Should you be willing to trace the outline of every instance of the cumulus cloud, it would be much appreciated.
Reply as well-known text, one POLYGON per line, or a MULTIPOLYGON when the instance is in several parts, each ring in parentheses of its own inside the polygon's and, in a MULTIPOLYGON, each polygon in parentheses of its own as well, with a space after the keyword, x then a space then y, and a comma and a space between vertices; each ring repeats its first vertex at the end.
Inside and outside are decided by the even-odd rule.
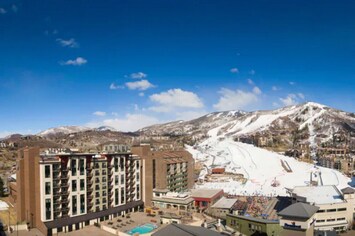
POLYGON ((299 93, 297 94, 299 98, 304 99, 305 99, 305 95, 303 93, 299 93))
POLYGON ((125 76, 133 79, 142 79, 147 77, 147 74, 146 74, 142 72, 135 72, 137 73, 132 73, 128 76, 125 76))
POLYGON ((138 95, 141 97, 145 96, 144 92, 140 92, 138 95))
POLYGON ((256 71, 254 70, 250 70, 249 73, 251 75, 255 75, 256 71))
POLYGON ((4 8, 0 8, 0 14, 6 14, 7 12, 4 8))
POLYGON ((253 93, 257 94, 258 95, 262 93, 262 92, 256 85, 253 89, 253 93))
POLYGON ((151 88, 156 87, 147 80, 141 80, 133 82, 128 82, 124 84, 131 90, 139 90, 143 91, 148 89, 151 88))
POLYGON ((254 81, 251 79, 249 79, 247 80, 249 85, 254 85, 254 81))
POLYGON ((276 91, 280 90, 280 88, 276 86, 272 86, 272 91, 276 91))
POLYGON ((288 83, 292 86, 296 84, 295 82, 291 81, 288 83))
POLYGON ((101 111, 97 111, 93 113, 93 115, 98 116, 106 116, 106 112, 101 111))
POLYGON ((261 90, 257 87, 254 87, 253 91, 251 92, 240 90, 239 89, 235 90, 236 91, 230 89, 224 88, 222 88, 219 92, 221 95, 217 104, 214 104, 213 107, 218 110, 227 110, 244 109, 258 102, 258 95, 261 94, 261 90))
POLYGON ((284 98, 279 98, 279 99, 284 106, 288 106, 295 105, 301 102, 300 101, 300 100, 304 100, 305 98, 304 94, 300 93, 295 94, 291 93, 289 94, 284 98))
POLYGON ((239 72, 238 68, 231 68, 230 71, 232 73, 239 73, 239 72))
POLYGON ((298 97, 294 94, 289 94, 284 98, 279 98, 279 99, 284 106, 289 106, 294 105, 298 103, 297 98, 298 97))
POLYGON ((83 65, 87 63, 87 60, 86 59, 81 57, 77 57, 77 58, 73 60, 69 60, 64 62, 60 62, 61 65, 68 65, 79 66, 83 65))
POLYGON ((86 126, 96 128, 94 127, 106 126, 110 126, 120 131, 128 132, 131 131, 136 131, 144 127, 163 122, 156 118, 155 117, 143 114, 135 114, 127 113, 124 117, 120 118, 105 119, 105 120, 94 122, 87 123, 86 126))
POLYGON ((112 90, 123 89, 124 87, 125 86, 116 85, 115 83, 111 83, 109 88, 112 90))
POLYGON ((74 38, 69 38, 71 39, 66 40, 59 38, 55 40, 63 47, 75 48, 79 47, 79 45, 74 38))
POLYGON ((167 112, 171 111, 176 108, 191 108, 195 109, 198 108, 202 108, 204 105, 202 101, 197 94, 194 93, 189 91, 185 91, 181 89, 171 89, 167 91, 159 93, 160 94, 154 94, 150 96, 150 100, 158 104, 159 105, 151 107, 148 109, 158 112, 167 112))

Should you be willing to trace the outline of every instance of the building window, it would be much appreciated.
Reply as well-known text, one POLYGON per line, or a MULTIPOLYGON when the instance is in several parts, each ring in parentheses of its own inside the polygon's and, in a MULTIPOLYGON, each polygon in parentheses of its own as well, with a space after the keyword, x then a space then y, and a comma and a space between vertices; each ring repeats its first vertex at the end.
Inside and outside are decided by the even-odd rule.
POLYGON ((348 209, 346 208, 341 208, 337 209, 337 211, 346 211, 348 209))
POLYGON ((119 194, 118 189, 115 189, 115 205, 118 205, 119 203, 119 194))
POLYGON ((47 195, 51 194, 51 183, 49 182, 45 182, 45 194, 47 195))
POLYGON ((140 188, 139 183, 136 187, 137 193, 136 197, 137 195, 137 200, 141 199, 140 198, 140 188))
POLYGON ((139 170, 140 165, 139 161, 136 161, 136 169, 139 170))
POLYGON ((50 165, 45 165, 45 178, 50 178, 51 177, 50 174, 51 176, 50 165))
POLYGON ((77 181, 76 180, 72 180, 72 192, 78 191, 77 190, 77 181))
POLYGON ((85 171, 84 163, 84 159, 80 159, 79 163, 80 175, 84 175, 85 171))
POLYGON ((136 175, 136 180, 139 181, 139 172, 137 172, 136 175))
POLYGON ((46 220, 50 220, 51 218, 51 201, 50 199, 46 199, 45 201, 46 215, 46 220))
POLYGON ((83 191, 85 190, 85 183, 84 179, 81 179, 80 182, 80 190, 83 191))
POLYGON ((124 175, 122 173, 121 178, 121 185, 124 185, 124 175))
POLYGON ((121 171, 124 171, 124 158, 120 158, 120 167, 121 171))
POLYGON ((121 191, 121 204, 124 204, 125 199, 124 196, 125 196, 124 192, 124 188, 122 186, 121 191))
POLYGON ((76 176, 77 168, 77 160, 75 159, 71 159, 71 168, 72 176, 76 176))
POLYGON ((85 196, 86 195, 82 194, 80 196, 80 212, 81 214, 85 213, 85 196))
POLYGON ((114 164, 115 172, 118 172, 119 169, 118 160, 117 158, 114 158, 114 164))
POLYGON ((119 176, 117 174, 115 177, 115 185, 117 186, 119 183, 119 176))
POLYGON ((72 196, 72 211, 73 215, 76 215, 77 213, 77 196, 72 196))

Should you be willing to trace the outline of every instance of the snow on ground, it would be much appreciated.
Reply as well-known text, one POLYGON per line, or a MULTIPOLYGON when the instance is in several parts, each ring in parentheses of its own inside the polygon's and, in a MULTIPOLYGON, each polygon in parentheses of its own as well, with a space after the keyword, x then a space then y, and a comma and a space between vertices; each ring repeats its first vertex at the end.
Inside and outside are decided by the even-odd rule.
POLYGON ((298 161, 293 158, 284 156, 255 146, 234 141, 230 138, 221 137, 217 136, 218 128, 209 131, 210 138, 198 145, 196 149, 190 146, 186 147, 196 160, 202 161, 207 168, 201 172, 200 178, 207 174, 207 170, 214 166, 225 167, 227 172, 240 173, 249 180, 244 184, 231 180, 228 182, 206 182, 201 185, 197 185, 197 187, 210 188, 215 189, 220 188, 231 194, 244 195, 254 195, 258 194, 287 196, 286 188, 292 188, 296 186, 304 186, 308 184, 312 172, 312 180, 320 183, 319 172, 321 173, 321 177, 324 185, 336 185, 340 189, 346 187, 351 180, 336 170, 320 167, 315 167, 314 165, 298 161), (288 172, 281 166, 281 160, 288 164, 293 172, 288 172), (275 179, 281 184, 277 187, 272 187, 271 185, 275 179))

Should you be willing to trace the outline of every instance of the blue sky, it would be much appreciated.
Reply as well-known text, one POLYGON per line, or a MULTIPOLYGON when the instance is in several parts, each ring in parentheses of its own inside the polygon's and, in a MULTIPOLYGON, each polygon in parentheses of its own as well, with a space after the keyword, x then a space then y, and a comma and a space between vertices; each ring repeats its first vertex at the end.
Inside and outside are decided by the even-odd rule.
POLYGON ((134 130, 150 124, 179 119, 190 119, 212 111, 238 109, 246 110, 271 109, 307 101, 313 101, 351 112, 355 112, 355 26, 355 1, 244 1, 210 1, 186 0, 120 1, 110 0, 104 1, 82 0, 78 1, 0 0, 0 137, 13 132, 32 133, 51 127, 63 125, 81 125, 92 126, 109 125, 121 130, 134 130))

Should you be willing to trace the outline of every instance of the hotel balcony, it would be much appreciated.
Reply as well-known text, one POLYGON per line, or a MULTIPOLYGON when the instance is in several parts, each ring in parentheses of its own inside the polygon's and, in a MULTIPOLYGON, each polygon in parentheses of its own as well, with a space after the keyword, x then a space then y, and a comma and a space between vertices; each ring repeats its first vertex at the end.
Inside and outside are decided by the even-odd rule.
POLYGON ((69 176, 67 175, 61 175, 60 179, 63 180, 68 180, 69 176))
POLYGON ((61 201, 62 205, 64 203, 65 204, 69 202, 70 201, 66 198, 62 198, 61 201))

